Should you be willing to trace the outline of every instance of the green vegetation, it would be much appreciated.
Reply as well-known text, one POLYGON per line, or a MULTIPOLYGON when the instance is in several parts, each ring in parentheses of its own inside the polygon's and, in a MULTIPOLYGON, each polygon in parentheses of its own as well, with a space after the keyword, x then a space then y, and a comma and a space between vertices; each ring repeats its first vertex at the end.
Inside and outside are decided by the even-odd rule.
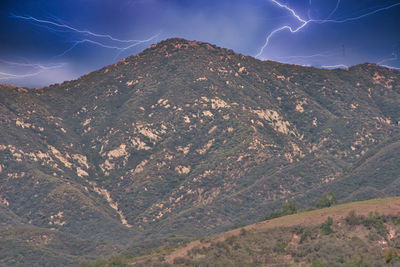
MULTIPOLYGON (((191 248, 186 254, 173 259, 173 265, 184 266, 251 266, 287 265, 333 266, 380 266, 398 260, 391 246, 399 246, 394 239, 385 239, 387 248, 382 252, 382 245, 377 241, 373 241, 369 239, 370 234, 374 232, 375 228, 368 228, 362 224, 355 233, 353 226, 347 224, 345 220, 334 223, 332 217, 328 217, 322 225, 305 227, 300 225, 292 227, 281 227, 269 229, 255 228, 246 231, 245 235, 240 234, 226 238, 225 240, 211 241, 205 246, 191 248)), ((159 260, 160 255, 153 255, 140 258, 132 262, 139 262, 138 266, 146 266, 151 265, 158 266, 167 265, 168 253, 162 255, 163 260, 159 260)), ((385 216, 385 226, 393 226, 398 217, 385 216)), ((395 230, 400 230, 398 225, 395 230)))
POLYGON ((280 241, 277 241, 275 244, 275 246, 273 250, 275 252, 280 253, 284 253, 286 250, 286 248, 288 244, 284 242, 280 241))
POLYGON ((386 263, 390 263, 391 262, 393 257, 393 253, 392 249, 387 249, 384 251, 384 255, 386 263))
POLYGON ((297 213, 297 207, 296 203, 291 202, 287 202, 283 204, 281 210, 277 212, 274 212, 268 215, 263 219, 265 220, 269 220, 275 218, 281 217, 287 215, 289 215, 297 213))
POLYGON ((351 226, 353 226, 361 224, 361 220, 362 218, 361 216, 357 216, 354 210, 350 212, 349 213, 346 217, 345 219, 347 224, 351 226))
MULTIPOLYGON (((268 220, 288 215, 294 214, 300 211, 298 208, 296 203, 292 202, 284 202, 282 206, 281 210, 276 212, 273 212, 267 215, 264 219, 264 220, 268 220)), ((330 207, 337 204, 336 194, 334 193, 324 193, 321 197, 317 202, 316 204, 316 208, 319 208, 330 207)), ((314 208, 315 207, 310 207, 306 210, 313 210, 314 208)))
MULTIPOLYGON (((345 70, 327 70, 262 61, 205 43, 174 39, 169 39, 133 56, 74 80, 38 89, 28 89, 0 84, 0 231, 13 232, 10 227, 25 227, 24 235, 1 235, 0 265, 45 265, 46 261, 76 266, 78 262, 91 261, 127 251, 136 256, 165 245, 173 247, 191 239, 226 230, 233 226, 255 223, 270 213, 268 219, 284 215, 303 216, 297 212, 310 206, 327 207, 340 203, 390 196, 400 195, 399 173, 400 169, 400 72, 365 63, 345 70), (32 227, 51 231, 51 239, 35 233, 32 227), (286 203, 279 212, 274 212, 282 203, 286 203)), ((384 237, 380 219, 373 216, 355 227, 370 227, 372 240, 384 237)), ((247 247, 236 248, 246 254, 259 255, 250 243, 247 247)), ((322 234, 318 226, 310 235, 305 231, 302 245, 308 243, 314 232, 322 234)), ((327 239, 338 234, 335 223, 331 227, 335 234, 323 235, 327 239)), ((288 244, 285 254, 290 252, 290 240, 283 238, 280 242, 288 244)), ((313 253, 309 265, 317 258, 313 253)))
POLYGON ((81 267, 125 267, 130 266, 129 263, 129 262, 132 258, 133 257, 129 255, 125 255, 123 256, 113 256, 106 260, 104 259, 99 259, 91 263, 85 262, 84 261, 81 265, 81 267))
POLYGON ((329 207, 337 204, 336 194, 334 193, 324 193, 320 199, 316 202, 316 207, 319 208, 329 207))
POLYGON ((131 263, 135 263, 139 266, 167 266, 171 263, 181 266, 205 266, 209 265, 218 266, 278 265, 343 266, 381 266, 389 262, 400 262, 400 240, 398 236, 389 235, 381 236, 376 239, 370 239, 377 234, 377 229, 371 225, 379 225, 381 221, 386 229, 391 229, 392 233, 399 231, 400 227, 397 223, 400 215, 388 208, 399 200, 395 199, 380 199, 346 204, 324 209, 301 212, 259 223, 255 225, 202 239, 193 243, 189 243, 187 249, 183 246, 171 251, 166 247, 154 253, 131 259, 131 263), (351 208, 363 211, 367 216, 357 215, 351 208), (321 224, 315 223, 322 217, 326 218, 321 224), (385 215, 377 213, 375 209, 382 210, 385 215), (349 224, 354 218, 358 218, 355 224, 349 224))
POLYGON ((326 266, 322 260, 321 259, 317 259, 313 261, 311 265, 313 267, 324 267, 326 266))
MULTIPOLYGON (((346 217, 345 219, 347 224, 351 226, 359 225, 363 225, 369 229, 374 228, 378 234, 382 236, 386 236, 387 232, 385 225, 386 220, 385 216, 381 215, 376 211, 374 213, 372 212, 371 211, 367 217, 362 215, 358 216, 356 215, 355 211, 351 211, 346 217)), ((396 221, 393 222, 396 224, 396 221)))
POLYGON ((320 230, 321 228, 321 233, 324 235, 328 235, 333 233, 334 232, 332 228, 331 227, 333 224, 333 219, 330 217, 328 217, 326 222, 322 224, 320 230))

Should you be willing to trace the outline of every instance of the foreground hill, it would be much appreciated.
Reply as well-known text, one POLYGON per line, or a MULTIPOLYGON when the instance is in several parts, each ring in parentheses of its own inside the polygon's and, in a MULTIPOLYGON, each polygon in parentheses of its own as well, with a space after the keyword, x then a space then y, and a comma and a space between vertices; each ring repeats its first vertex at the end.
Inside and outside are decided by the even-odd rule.
POLYGON ((168 264, 190 266, 286 266, 381 266, 386 263, 386 256, 392 255, 391 262, 400 267, 400 198, 389 198, 350 203, 333 207, 290 215, 258 223, 191 242, 177 248, 168 248, 160 249, 155 253, 130 260, 125 260, 126 264, 138 266, 170 266, 168 264), (332 218, 332 223, 328 223, 328 218, 332 218))
MULTIPOLYGON (((12 86, 0 86, 0 215, 0 227, 22 227, 56 232, 53 239, 64 238, 93 242, 93 253, 105 254, 98 245, 111 253, 128 247, 140 251, 142 242, 166 238, 173 234, 186 237, 194 237, 224 231, 235 225, 255 223, 289 199, 305 207, 315 202, 324 192, 335 192, 340 202, 400 195, 399 123, 400 119, 400 73, 396 71, 370 64, 359 65, 345 70, 324 70, 259 60, 205 43, 178 39, 170 39, 154 45, 145 51, 77 79, 43 88, 29 89, 12 86)), ((2 260, 8 264, 17 263, 12 254, 2 254, 0 246, 0 255, 8 255, 2 260)), ((88 254, 78 249, 72 261, 88 254)), ((66 255, 56 254, 60 261, 66 255)))

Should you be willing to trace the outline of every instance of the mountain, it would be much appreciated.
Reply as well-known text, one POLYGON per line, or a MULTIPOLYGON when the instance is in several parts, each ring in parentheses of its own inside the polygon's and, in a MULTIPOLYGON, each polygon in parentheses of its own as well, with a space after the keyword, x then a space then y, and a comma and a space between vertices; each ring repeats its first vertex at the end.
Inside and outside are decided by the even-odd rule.
MULTIPOLYGON (((326 70, 259 60, 205 43, 180 39, 167 39, 142 52, 75 80, 42 88, 30 89, 7 85, 0 85, 0 230, 5 231, 40 232, 52 237, 53 242, 65 239, 79 247, 88 242, 88 252, 80 249, 53 254, 56 262, 68 258, 71 264, 103 255, 129 250, 138 252, 164 242, 180 242, 170 236, 197 237, 230 229, 234 226, 257 222, 289 200, 303 207, 311 205, 325 192, 334 192, 340 202, 400 195, 399 165, 400 72, 371 64, 358 65, 348 69, 326 70)), ((34 261, 27 257, 18 258, 18 249, 3 252, 5 246, 0 246, 0 263, 11 264, 21 263, 42 265, 47 260, 44 256, 34 261)), ((11 247, 20 244, 30 253, 34 251, 28 235, 9 234, 16 239, 7 241, 11 247)), ((51 241, 45 241, 43 251, 52 251, 51 241)))

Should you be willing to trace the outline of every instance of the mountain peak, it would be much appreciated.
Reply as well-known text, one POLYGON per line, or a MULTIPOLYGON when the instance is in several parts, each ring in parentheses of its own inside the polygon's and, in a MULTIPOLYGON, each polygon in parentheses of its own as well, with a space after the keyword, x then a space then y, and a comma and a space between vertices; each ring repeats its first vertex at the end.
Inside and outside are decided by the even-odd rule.
POLYGON ((211 44, 204 42, 193 40, 189 40, 182 38, 176 37, 174 38, 169 38, 152 45, 151 44, 151 48, 161 48, 165 46, 171 46, 177 48, 189 46, 193 47, 197 47, 201 45, 211 45, 211 44))
POLYGON ((190 51, 203 48, 212 51, 220 51, 224 53, 233 54, 239 54, 230 49, 219 47, 216 45, 210 43, 194 40, 188 40, 181 38, 169 38, 158 43, 154 44, 148 49, 144 50, 143 53, 149 52, 149 51, 153 52, 155 51, 161 53, 165 53, 168 58, 168 54, 174 53, 180 51, 190 51))
POLYGON ((138 54, 71 81, 23 94, 18 89, 0 90, 0 223, 9 223, 8 215, 2 215, 3 207, 28 225, 80 237, 87 241, 108 241, 120 246, 133 242, 140 242, 149 236, 164 237, 174 234, 198 236, 227 229, 236 224, 256 222, 287 200, 296 201, 303 207, 313 203, 325 192, 335 192, 339 202, 399 194, 400 136, 400 73, 367 65, 347 70, 333 71, 257 60, 208 43, 172 38, 161 42, 138 54))

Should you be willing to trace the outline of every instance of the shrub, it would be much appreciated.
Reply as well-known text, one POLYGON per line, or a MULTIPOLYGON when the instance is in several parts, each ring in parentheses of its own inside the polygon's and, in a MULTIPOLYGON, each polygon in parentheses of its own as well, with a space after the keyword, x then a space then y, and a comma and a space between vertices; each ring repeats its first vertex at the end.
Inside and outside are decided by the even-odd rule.
POLYGON ((286 250, 286 246, 288 245, 284 242, 278 241, 275 244, 275 246, 273 250, 274 250, 274 252, 280 253, 284 253, 286 250))
POLYGON ((174 259, 173 263, 176 264, 183 264, 187 263, 187 259, 183 257, 178 257, 174 259))
POLYGON ((320 208, 329 207, 337 204, 336 194, 334 193, 324 193, 321 198, 317 201, 316 206, 316 207, 320 208))
POLYGON ((292 202, 285 202, 282 206, 281 211, 275 212, 272 213, 266 216, 264 220, 269 220, 275 218, 281 217, 287 215, 295 214, 298 211, 296 203, 292 202))
POLYGON ((351 211, 345 219, 348 225, 354 226, 355 225, 361 225, 361 224, 368 228, 368 229, 375 228, 378 234, 384 237, 387 233, 387 229, 385 225, 386 220, 384 215, 379 215, 378 211, 374 213, 372 212, 369 213, 368 217, 362 216, 357 216, 354 211, 351 211))
POLYGON ((306 241, 309 236, 311 236, 312 232, 312 229, 310 228, 305 228, 301 236, 299 243, 301 244, 305 241, 306 241))
POLYGON ((233 235, 231 236, 229 236, 226 240, 227 243, 232 246, 235 241, 236 241, 237 237, 233 235))
POLYGON ((384 215, 379 215, 379 213, 378 212, 372 213, 373 212, 369 213, 368 217, 363 220, 363 224, 369 229, 372 227, 374 227, 377 231, 378 234, 382 236, 385 236, 387 232, 387 229, 385 225, 384 224, 386 220, 385 219, 384 215))
POLYGON ((324 262, 320 259, 317 259, 313 261, 311 266, 314 267, 323 267, 325 266, 324 262))
POLYGON ((320 229, 322 234, 327 235, 328 235, 334 232, 331 227, 333 224, 333 219, 330 217, 328 217, 326 222, 322 224, 320 229))
POLYGON ((351 259, 350 260, 346 262, 346 266, 355 267, 363 267, 372 266, 372 264, 371 262, 365 255, 361 254, 359 255, 353 255, 351 259))
POLYGON ((245 236, 247 233, 246 229, 242 228, 240 231, 240 236, 245 236))
POLYGON ((384 255, 386 263, 390 263, 392 259, 393 253, 392 249, 386 249, 384 253, 384 255))
POLYGON ((296 203, 292 202, 287 202, 283 204, 282 208, 282 212, 286 214, 286 215, 291 214, 297 213, 297 207, 296 203))
POLYGON ((353 209, 352 212, 351 210, 347 216, 346 216, 345 220, 348 225, 353 226, 361 224, 361 221, 359 215, 358 217, 353 209))

